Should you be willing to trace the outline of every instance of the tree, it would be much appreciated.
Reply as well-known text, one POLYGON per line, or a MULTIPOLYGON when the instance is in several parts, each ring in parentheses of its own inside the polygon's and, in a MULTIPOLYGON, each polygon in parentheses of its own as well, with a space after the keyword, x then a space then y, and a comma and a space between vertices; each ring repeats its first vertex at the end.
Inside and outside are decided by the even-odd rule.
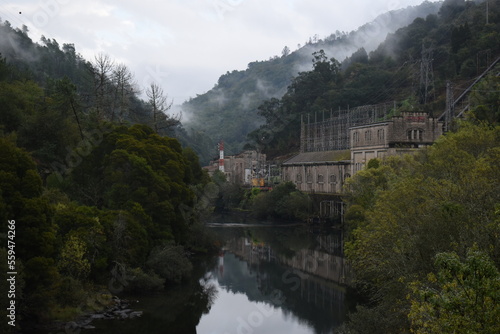
POLYGON ((91 65, 90 70, 93 76, 95 103, 96 112, 99 119, 103 119, 109 115, 105 114, 108 113, 112 107, 112 102, 110 98, 112 94, 111 78, 115 64, 109 56, 103 53, 100 53, 94 57, 94 61, 91 65))
POLYGON ((479 84, 475 86, 470 98, 471 104, 471 110, 469 114, 473 119, 480 122, 485 121, 491 124, 496 125, 500 124, 500 100, 499 96, 500 86, 500 77, 494 74, 492 74, 483 79, 479 84))
POLYGON ((148 102, 151 108, 152 118, 152 126, 155 132, 158 133, 163 130, 167 130, 179 124, 180 120, 180 117, 176 118, 168 117, 167 112, 172 108, 173 101, 168 102, 168 96, 164 94, 163 90, 159 85, 155 83, 151 83, 146 92, 148 98, 148 102))
POLYGON ((455 252, 440 253, 435 256, 435 264, 438 274, 430 273, 426 283, 415 282, 412 286, 411 307, 409 318, 412 323, 412 332, 417 334, 438 333, 485 333, 492 334, 500 332, 500 302, 500 273, 495 264, 486 253, 470 248, 465 259, 461 259, 455 252))
MULTIPOLYGON (((0 213, 0 217, 16 220, 16 255, 25 261, 36 256, 53 256, 56 249, 56 227, 52 221, 52 211, 47 199, 42 196, 42 182, 33 160, 27 153, 5 138, 0 138, 0 209, 5 210, 0 213)), ((7 234, 7 225, 3 222, 0 232, 7 234)))
MULTIPOLYGON (((498 216, 498 205, 500 198, 498 177, 500 173, 499 126, 463 124, 458 131, 441 138, 429 149, 404 158, 394 158, 383 160, 378 168, 370 168, 357 173, 350 182, 350 193, 348 215, 347 225, 350 232, 346 246, 346 253, 356 274, 356 284, 370 296, 372 307, 364 308, 356 315, 351 317, 353 325, 361 331, 368 331, 370 318, 380 325, 370 329, 372 333, 403 332, 409 329, 407 318, 411 306, 406 297, 410 293, 413 282, 422 281, 426 275, 434 270, 432 263, 437 253, 455 252, 460 257, 466 257, 468 250, 475 246, 480 251, 488 255, 498 268, 500 250, 498 216), (388 321, 379 322, 390 314, 388 321)), ((474 317, 470 308, 463 317, 474 317)))
POLYGON ((77 88, 66 76, 64 78, 56 82, 56 87, 57 91, 55 95, 56 101, 60 108, 63 108, 64 112, 70 109, 74 116, 77 123, 80 134, 80 138, 83 140, 84 138, 83 131, 79 115, 80 111, 79 105, 78 101, 77 88))
POLYGON ((112 112, 111 117, 111 121, 114 121, 116 116, 120 122, 122 121, 124 116, 128 109, 130 104, 130 99, 134 94, 134 90, 133 75, 127 67, 123 64, 118 64, 113 71, 112 76, 115 92, 116 105, 112 112))
POLYGON ((73 234, 66 240, 63 247, 61 251, 61 258, 59 262, 59 268, 62 273, 66 273, 72 277, 76 279, 85 279, 90 272, 90 264, 87 258, 86 259, 87 248, 84 242, 79 238, 73 234))
POLYGON ((281 53, 282 57, 288 57, 286 56, 290 55, 290 48, 287 46, 285 46, 282 51, 281 53))

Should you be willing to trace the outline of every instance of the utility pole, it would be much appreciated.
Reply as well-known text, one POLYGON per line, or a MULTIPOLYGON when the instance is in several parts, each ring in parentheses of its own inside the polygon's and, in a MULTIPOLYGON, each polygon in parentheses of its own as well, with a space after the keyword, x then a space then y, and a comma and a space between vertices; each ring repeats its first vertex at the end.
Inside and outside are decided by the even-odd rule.
POLYGON ((454 105, 453 90, 452 85, 450 81, 447 81, 446 90, 446 111, 445 118, 444 131, 447 132, 451 130, 451 123, 454 112, 454 105))
POLYGON ((430 92, 433 87, 434 80, 432 62, 433 62, 432 55, 432 48, 426 48, 422 42, 422 55, 420 73, 420 85, 419 89, 420 101, 421 104, 427 104, 429 100, 430 96, 430 92))
POLYGON ((486 24, 489 24, 489 0, 486 0, 486 24))

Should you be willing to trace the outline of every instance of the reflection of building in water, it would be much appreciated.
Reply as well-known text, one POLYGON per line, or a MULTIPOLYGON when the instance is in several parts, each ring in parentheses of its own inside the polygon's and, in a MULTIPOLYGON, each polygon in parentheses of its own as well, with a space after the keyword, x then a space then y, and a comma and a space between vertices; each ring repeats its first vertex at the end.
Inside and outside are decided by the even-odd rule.
POLYGON ((341 241, 337 235, 330 235, 326 236, 320 236, 316 239, 319 241, 319 248, 315 250, 307 249, 298 250, 293 257, 288 257, 275 253, 269 245, 264 243, 255 243, 247 238, 242 238, 234 239, 227 244, 227 248, 236 255, 242 258, 250 264, 259 264, 262 262, 277 262, 286 266, 299 270, 304 273, 316 276, 342 284, 348 283, 348 265, 343 257, 336 255, 341 241))
POLYGON ((280 257, 279 261, 287 266, 297 269, 305 273, 327 279, 342 284, 347 284, 347 278, 345 258, 316 250, 301 249, 292 258, 280 257))
POLYGON ((220 277, 223 277, 224 267, 224 252, 222 249, 219 253, 218 260, 219 269, 219 273, 220 277))
POLYGON ((219 277, 220 284, 230 290, 236 292, 244 292, 250 300, 259 301, 281 300, 285 302, 279 305, 285 313, 290 312, 302 319, 315 324, 322 324, 315 331, 319 333, 328 332, 343 321, 345 313, 345 298, 346 288, 342 286, 347 281, 346 276, 347 267, 342 257, 325 252, 325 250, 334 248, 326 243, 330 239, 325 236, 321 239, 322 247, 315 250, 304 249, 296 252, 294 256, 288 257, 277 253, 267 244, 254 242, 248 238, 236 238, 227 243, 225 248, 227 261, 224 262, 224 277, 219 277), (241 266, 241 261, 245 261, 247 266, 241 266), (239 258, 238 265, 234 262, 239 258))
POLYGON ((331 284, 325 284, 325 281, 310 275, 303 276, 299 275, 300 281, 300 293, 301 299, 309 303, 325 309, 333 310, 341 314, 345 298, 345 289, 332 282, 331 284))

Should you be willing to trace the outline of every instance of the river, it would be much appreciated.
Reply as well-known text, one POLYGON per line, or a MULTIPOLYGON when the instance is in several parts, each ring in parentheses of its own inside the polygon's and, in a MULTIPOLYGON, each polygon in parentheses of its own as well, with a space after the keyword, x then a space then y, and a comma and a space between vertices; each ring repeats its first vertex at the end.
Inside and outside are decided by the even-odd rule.
POLYGON ((344 321, 347 310, 347 298, 345 285, 348 281, 348 268, 342 256, 341 233, 332 231, 326 232, 312 231, 305 226, 267 227, 230 225, 213 228, 223 241, 224 245, 217 257, 203 260, 196 264, 196 271, 191 281, 158 294, 133 298, 139 300, 131 306, 144 312, 142 317, 123 321, 113 320, 93 321, 96 333, 148 333, 249 334, 253 333, 266 334, 291 334, 330 333, 344 321))

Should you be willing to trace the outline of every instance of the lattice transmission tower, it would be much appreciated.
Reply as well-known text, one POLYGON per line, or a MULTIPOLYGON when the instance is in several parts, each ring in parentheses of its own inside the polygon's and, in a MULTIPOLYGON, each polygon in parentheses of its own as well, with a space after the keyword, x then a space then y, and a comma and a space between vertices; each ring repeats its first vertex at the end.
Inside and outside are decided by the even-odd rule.
POLYGON ((433 63, 432 48, 426 48, 422 43, 422 49, 420 65, 420 75, 419 96, 419 100, 420 104, 426 104, 434 99, 434 80, 433 63))

